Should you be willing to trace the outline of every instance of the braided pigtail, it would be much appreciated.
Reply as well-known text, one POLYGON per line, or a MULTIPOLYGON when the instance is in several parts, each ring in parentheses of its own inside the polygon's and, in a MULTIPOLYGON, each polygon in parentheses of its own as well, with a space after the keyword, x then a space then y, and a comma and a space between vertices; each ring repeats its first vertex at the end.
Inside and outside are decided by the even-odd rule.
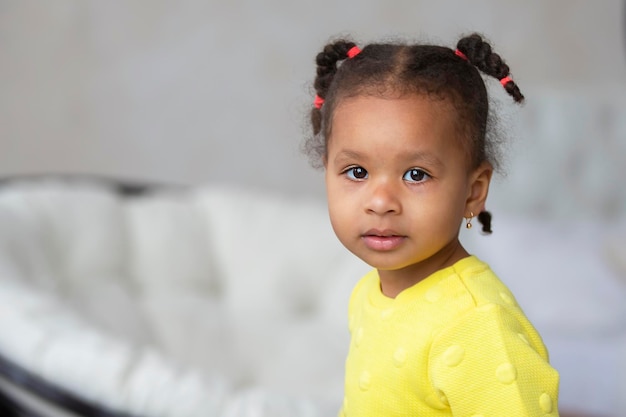
POLYGON ((313 129, 313 134, 316 135, 321 131, 322 125, 322 117, 321 108, 331 83, 337 71, 339 62, 352 57, 360 52, 354 43, 342 40, 326 45, 316 57, 317 71, 317 75, 314 82, 314 88, 316 92, 313 110, 311 112, 311 121, 313 129))
POLYGON ((462 56, 484 73, 498 79, 508 93, 518 103, 523 102, 524 98, 518 86, 510 77, 510 73, 508 65, 504 62, 498 54, 493 52, 491 47, 479 34, 473 34, 459 40, 457 44, 457 51, 462 53, 458 56, 462 56))
POLYGON ((486 211, 482 211, 478 216, 478 221, 481 223, 482 227, 482 232, 485 234, 492 234, 491 225, 492 216, 490 212, 486 211))
MULTIPOLYGON (((515 102, 520 103, 524 101, 524 97, 516 83, 511 79, 509 66, 503 61, 499 54, 492 51, 491 45, 487 42, 478 34, 473 34, 459 40, 457 46, 456 55, 466 60, 477 68, 482 72, 499 80, 502 85, 508 94, 513 98, 515 102)), ((482 211, 478 216, 478 220, 481 224, 483 233, 488 234, 492 233, 491 227, 492 217, 491 213, 487 211, 482 211)))

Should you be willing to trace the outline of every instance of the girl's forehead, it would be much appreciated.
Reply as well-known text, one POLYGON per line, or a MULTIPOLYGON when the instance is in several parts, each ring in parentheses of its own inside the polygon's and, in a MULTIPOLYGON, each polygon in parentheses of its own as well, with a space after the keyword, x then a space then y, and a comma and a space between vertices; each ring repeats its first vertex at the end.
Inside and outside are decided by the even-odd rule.
POLYGON ((348 155, 355 154, 389 156, 393 155, 398 158, 402 158, 406 155, 416 155, 429 153, 447 156, 461 148, 454 110, 444 101, 421 96, 410 96, 391 99, 372 96, 359 96, 344 101, 336 107, 331 134, 328 138, 328 151, 335 154, 342 153, 348 155))
POLYGON ((408 94, 392 93, 387 92, 379 94, 363 94, 339 98, 332 110, 331 120, 334 124, 338 113, 347 112, 365 112, 372 111, 377 114, 382 113, 386 115, 401 114, 414 115, 418 115, 422 113, 436 113, 448 116, 452 116, 453 120, 457 115, 457 111, 451 99, 444 96, 432 94, 420 94, 414 93, 408 94))
POLYGON ((327 142, 327 156, 329 160, 342 156, 360 156, 362 160, 378 161, 382 158, 402 164, 408 160, 417 161, 426 158, 430 160, 453 161, 464 166, 470 163, 467 147, 458 125, 457 113, 449 101, 418 95, 405 96, 393 98, 383 98, 369 95, 354 97, 346 100, 336 107, 334 116, 332 129, 327 142))
POLYGON ((368 95, 362 95, 345 99, 338 103, 334 110, 330 137, 349 131, 362 130, 389 134, 390 138, 395 134, 425 134, 453 129, 456 125, 457 119, 457 114, 454 108, 447 100, 421 95, 407 95, 400 97, 384 97, 368 95))

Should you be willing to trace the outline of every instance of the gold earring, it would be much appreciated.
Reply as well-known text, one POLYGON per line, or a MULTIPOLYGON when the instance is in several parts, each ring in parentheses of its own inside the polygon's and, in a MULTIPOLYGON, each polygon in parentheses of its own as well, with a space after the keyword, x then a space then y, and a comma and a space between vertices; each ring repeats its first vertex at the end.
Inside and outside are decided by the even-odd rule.
POLYGON ((471 229, 472 227, 472 218, 474 217, 474 213, 472 212, 470 212, 470 216, 466 218, 466 227, 467 229, 471 229))

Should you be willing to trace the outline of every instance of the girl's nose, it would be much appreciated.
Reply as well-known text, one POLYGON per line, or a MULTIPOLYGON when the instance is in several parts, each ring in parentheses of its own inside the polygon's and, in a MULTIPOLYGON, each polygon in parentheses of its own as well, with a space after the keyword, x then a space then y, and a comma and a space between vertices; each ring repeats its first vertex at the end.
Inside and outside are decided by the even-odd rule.
POLYGON ((399 190, 389 181, 381 181, 377 183, 371 183, 371 190, 368 196, 365 208, 366 212, 379 215, 392 214, 399 214, 401 211, 401 203, 399 195, 399 190))

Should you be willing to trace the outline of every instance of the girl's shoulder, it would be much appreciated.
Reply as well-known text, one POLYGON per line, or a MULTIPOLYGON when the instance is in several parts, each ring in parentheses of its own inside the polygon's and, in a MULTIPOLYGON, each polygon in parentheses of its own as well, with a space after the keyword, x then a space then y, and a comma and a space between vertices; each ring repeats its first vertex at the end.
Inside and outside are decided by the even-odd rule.
POLYGON ((499 305, 505 307, 519 307, 513 294, 503 281, 495 274, 488 264, 484 262, 475 256, 471 256, 458 262, 455 266, 455 276, 461 286, 472 298, 476 307, 492 304, 499 305))

